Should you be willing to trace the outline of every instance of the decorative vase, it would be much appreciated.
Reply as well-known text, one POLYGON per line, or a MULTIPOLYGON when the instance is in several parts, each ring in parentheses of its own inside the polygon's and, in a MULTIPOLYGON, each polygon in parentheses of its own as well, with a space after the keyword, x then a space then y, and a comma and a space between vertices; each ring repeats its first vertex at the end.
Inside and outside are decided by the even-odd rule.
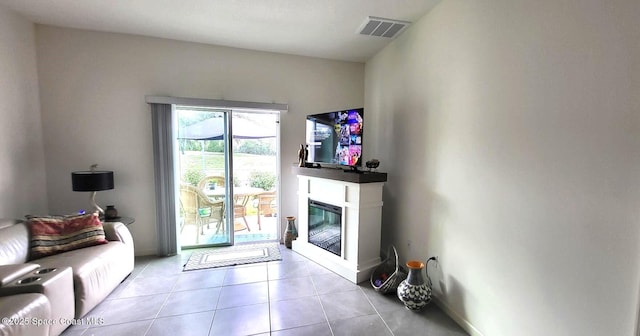
POLYGON ((415 260, 407 261, 406 265, 409 271, 407 278, 400 283, 397 290, 397 296, 404 304, 407 309, 414 311, 419 311, 431 301, 431 289, 423 277, 422 270, 425 269, 425 263, 415 260))
POLYGON ((118 212, 114 205, 108 205, 104 213, 106 219, 114 219, 118 217, 118 212))
POLYGON ((296 217, 290 216, 288 218, 287 216, 288 226, 289 226, 291 227, 291 231, 293 236, 293 240, 294 240, 298 237, 298 233, 297 228, 295 224, 296 217))
POLYGON ((287 221, 287 225, 285 233, 285 246, 288 248, 292 248, 292 241, 296 239, 297 237, 297 230, 295 226, 295 221, 296 217, 291 216, 287 216, 289 217, 286 217, 287 221))

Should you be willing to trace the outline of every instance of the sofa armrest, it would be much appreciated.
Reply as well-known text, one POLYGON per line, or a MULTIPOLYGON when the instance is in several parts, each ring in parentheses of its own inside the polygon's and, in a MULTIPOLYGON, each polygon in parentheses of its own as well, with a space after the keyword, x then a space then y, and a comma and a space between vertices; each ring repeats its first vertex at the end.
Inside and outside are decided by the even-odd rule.
POLYGON ((13 295, 0 298, 0 317, 2 317, 2 322, 0 322, 0 335, 28 335, 33 336, 46 335, 50 335, 50 324, 41 321, 49 320, 56 322, 60 325, 60 321, 52 319, 51 312, 51 307, 49 301, 45 295, 37 293, 13 295), (26 322, 40 321, 40 323, 26 323, 26 322))
POLYGON ((120 241, 128 245, 133 245, 133 239, 131 234, 126 225, 122 223, 118 222, 104 222, 103 225, 105 236, 108 241, 120 241))
POLYGON ((23 264, 14 264, 0 265, 0 287, 5 286, 13 281, 38 268, 41 265, 30 263, 25 263, 23 264))

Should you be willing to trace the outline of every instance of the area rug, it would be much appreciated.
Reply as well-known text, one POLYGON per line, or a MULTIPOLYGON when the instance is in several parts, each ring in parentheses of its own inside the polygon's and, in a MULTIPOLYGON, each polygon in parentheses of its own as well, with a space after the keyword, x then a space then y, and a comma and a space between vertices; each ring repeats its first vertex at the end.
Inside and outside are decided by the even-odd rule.
POLYGON ((255 263, 281 260, 281 256, 279 248, 279 244, 277 242, 273 243, 268 243, 239 245, 227 247, 221 247, 197 251, 193 252, 188 261, 184 266, 183 271, 229 266, 255 263))

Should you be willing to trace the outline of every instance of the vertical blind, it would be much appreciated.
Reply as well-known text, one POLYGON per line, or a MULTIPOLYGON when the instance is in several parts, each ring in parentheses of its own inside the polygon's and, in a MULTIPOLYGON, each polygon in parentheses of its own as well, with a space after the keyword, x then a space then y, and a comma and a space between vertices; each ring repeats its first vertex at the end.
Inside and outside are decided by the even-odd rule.
POLYGON ((173 125, 172 121, 174 112, 172 104, 163 104, 151 103, 151 107, 153 140, 154 172, 156 208, 157 253, 161 256, 169 256, 178 254, 179 245, 176 227, 176 210, 175 203, 176 197, 174 175, 173 140, 173 125))

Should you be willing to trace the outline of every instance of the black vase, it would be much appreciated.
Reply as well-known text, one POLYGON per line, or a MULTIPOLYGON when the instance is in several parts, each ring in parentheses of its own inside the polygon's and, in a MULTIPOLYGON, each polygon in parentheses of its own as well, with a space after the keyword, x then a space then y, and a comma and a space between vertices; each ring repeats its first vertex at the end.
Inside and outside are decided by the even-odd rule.
POLYGON ((105 211, 105 219, 113 219, 118 218, 118 212, 114 205, 108 205, 105 211))

